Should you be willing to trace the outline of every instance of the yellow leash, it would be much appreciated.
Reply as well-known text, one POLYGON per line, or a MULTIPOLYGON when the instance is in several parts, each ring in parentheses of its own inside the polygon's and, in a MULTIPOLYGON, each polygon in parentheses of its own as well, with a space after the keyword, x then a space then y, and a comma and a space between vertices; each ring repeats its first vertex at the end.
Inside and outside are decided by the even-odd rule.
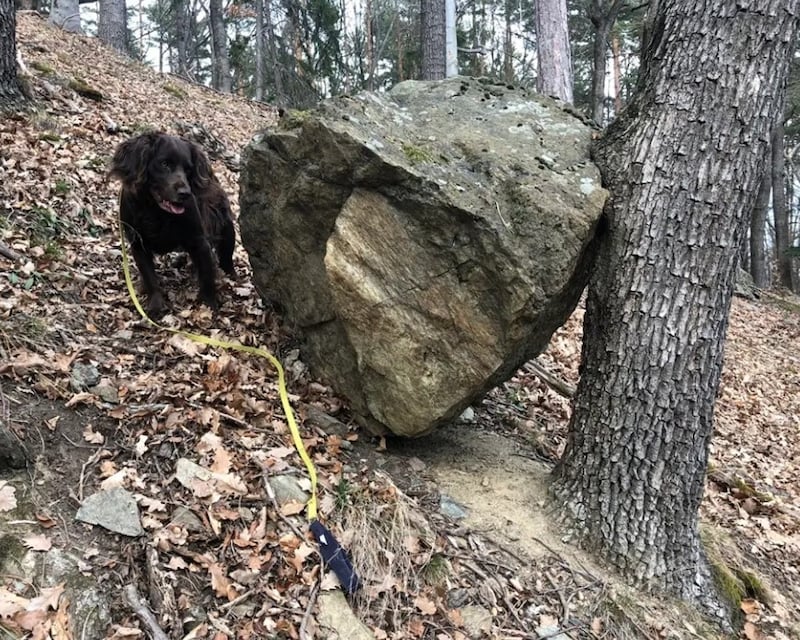
POLYGON ((309 521, 317 520, 317 475, 315 467, 307 452, 301 437, 289 399, 286 386, 284 370, 279 360, 267 350, 255 347, 243 345, 239 343, 221 340, 165 326, 156 322, 149 317, 142 306, 135 291, 130 271, 129 261, 123 229, 123 224, 120 215, 118 222, 124 275, 130 298, 141 317, 152 327, 188 338, 194 342, 220 348, 233 350, 266 358, 277 372, 278 378, 279 395, 294 445, 307 470, 311 484, 311 494, 306 506, 306 514, 309 521))

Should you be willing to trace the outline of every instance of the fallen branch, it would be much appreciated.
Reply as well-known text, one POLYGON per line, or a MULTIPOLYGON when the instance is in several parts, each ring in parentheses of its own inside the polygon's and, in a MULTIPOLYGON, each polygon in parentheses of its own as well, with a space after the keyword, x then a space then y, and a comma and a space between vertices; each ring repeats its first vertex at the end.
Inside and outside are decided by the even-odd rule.
POLYGON ((23 256, 12 249, 0 241, 0 255, 8 259, 16 262, 21 261, 23 256))
POLYGON ((125 601, 135 614, 148 630, 153 640, 170 640, 166 633, 160 627, 155 617, 140 596, 134 585, 127 585, 123 591, 125 601))
POLYGON ((531 360, 523 366, 524 370, 537 376, 552 389, 561 395, 570 399, 575 395, 576 391, 575 387, 564 381, 550 372, 535 360, 531 360))

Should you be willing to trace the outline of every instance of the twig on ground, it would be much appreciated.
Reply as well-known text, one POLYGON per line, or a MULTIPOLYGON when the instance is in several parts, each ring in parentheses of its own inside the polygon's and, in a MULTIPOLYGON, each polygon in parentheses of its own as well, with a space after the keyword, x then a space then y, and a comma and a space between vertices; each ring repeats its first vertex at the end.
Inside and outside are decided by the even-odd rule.
POLYGON ((0 241, 0 255, 6 258, 15 262, 22 261, 23 256, 12 249, 5 244, 0 241))
POLYGON ((531 360, 523 366, 524 370, 537 376, 552 389, 566 398, 571 399, 576 394, 576 388, 550 372, 535 360, 531 360))
POLYGON ((146 626, 153 640, 169 640, 168 636, 160 627, 155 617, 140 596, 135 586, 131 584, 124 587, 123 594, 126 602, 140 621, 146 626))
POLYGON ((561 626, 566 627, 569 622, 570 612, 569 600, 563 589, 558 586, 549 571, 545 571, 544 574, 546 578, 553 588, 557 595, 561 604, 563 612, 561 619, 561 626))
POLYGON ((320 588, 323 571, 323 563, 320 559, 320 571, 318 575, 318 578, 309 595, 309 601, 303 616, 299 630, 299 636, 300 640, 306 640, 311 637, 308 633, 307 628, 320 588))

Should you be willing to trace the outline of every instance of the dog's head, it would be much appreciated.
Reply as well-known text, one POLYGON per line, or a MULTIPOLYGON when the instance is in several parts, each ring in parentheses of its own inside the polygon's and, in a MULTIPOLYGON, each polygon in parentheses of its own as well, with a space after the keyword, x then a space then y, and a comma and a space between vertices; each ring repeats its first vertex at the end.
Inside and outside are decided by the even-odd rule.
POLYGON ((198 146, 182 138, 159 132, 143 134, 121 143, 114 154, 110 174, 119 179, 128 190, 140 195, 148 192, 161 209, 173 215, 182 215, 192 198, 200 196, 208 187, 211 181, 212 171, 206 156, 198 146))

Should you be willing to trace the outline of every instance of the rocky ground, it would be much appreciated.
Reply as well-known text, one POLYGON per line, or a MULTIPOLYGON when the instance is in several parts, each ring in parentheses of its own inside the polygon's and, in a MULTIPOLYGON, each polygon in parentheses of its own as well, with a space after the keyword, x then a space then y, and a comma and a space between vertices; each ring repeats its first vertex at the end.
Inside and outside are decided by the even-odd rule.
MULTIPOLYGON (((281 318, 262 304, 250 280, 247 259, 241 248, 235 256, 240 279, 222 281, 223 308, 217 318, 197 303, 192 275, 167 259, 161 268, 176 311, 167 324, 272 350, 286 363, 291 400, 320 478, 320 515, 351 554, 365 587, 347 602, 330 572, 323 572, 302 511, 309 483, 289 435, 273 371, 263 358, 205 347, 146 326, 132 309, 122 276, 116 214, 117 186, 107 179, 107 161, 118 142, 149 127, 191 135, 209 150, 222 183, 237 202, 237 152, 253 133, 275 121, 273 109, 164 76, 102 48, 95 40, 62 33, 32 14, 19 14, 18 40, 36 110, 0 121, 0 249, 0 344, 0 421, 24 442, 33 463, 20 473, 0 471, 0 638, 437 638, 691 638, 717 635, 679 605, 633 592, 562 540, 546 509, 546 479, 563 446, 570 401, 527 366, 453 425, 419 441, 375 441, 352 426, 346 404, 308 373, 281 318), (112 514, 84 511, 99 497, 112 497, 112 514)), ((758 577, 742 603, 743 638, 800 637, 800 473, 800 303, 794 298, 765 295, 758 301, 735 300, 702 519, 708 547, 733 570, 758 577)), ((582 313, 579 308, 537 362, 568 385, 576 383, 582 313)))

